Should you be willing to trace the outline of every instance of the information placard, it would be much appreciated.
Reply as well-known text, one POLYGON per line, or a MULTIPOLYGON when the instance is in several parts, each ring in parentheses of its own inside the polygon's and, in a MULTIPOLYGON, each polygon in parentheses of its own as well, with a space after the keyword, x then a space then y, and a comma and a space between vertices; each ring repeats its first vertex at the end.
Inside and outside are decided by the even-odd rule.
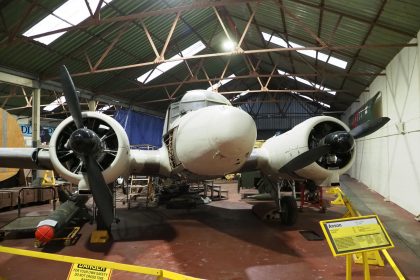
POLYGON ((111 269, 104 267, 94 265, 80 264, 76 263, 74 264, 73 264, 71 269, 67 278, 67 280, 109 280, 111 276, 111 269))
POLYGON ((329 245, 334 256, 346 255, 348 254, 374 250, 392 248, 394 245, 388 235, 380 221, 377 215, 364 216, 321 221, 319 222, 329 245))

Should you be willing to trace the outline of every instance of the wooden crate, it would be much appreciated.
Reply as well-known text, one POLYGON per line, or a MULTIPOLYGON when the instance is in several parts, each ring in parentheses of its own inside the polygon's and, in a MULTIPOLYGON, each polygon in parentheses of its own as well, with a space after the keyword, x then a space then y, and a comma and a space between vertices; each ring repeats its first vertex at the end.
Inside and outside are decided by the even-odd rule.
POLYGON ((40 202, 45 202, 53 199, 54 195, 53 194, 53 190, 48 188, 41 188, 35 191, 37 191, 37 201, 40 202))
POLYGON ((11 189, 8 189, 9 192, 10 190, 11 196, 11 206, 14 207, 18 205, 18 196, 20 188, 15 188, 11 189))
POLYGON ((12 205, 12 193, 8 191, 0 191, 0 209, 5 208, 11 207, 12 205))
POLYGON ((37 190, 33 189, 29 189, 23 188, 22 192, 21 193, 21 202, 23 205, 31 203, 37 202, 38 197, 37 196, 37 190))

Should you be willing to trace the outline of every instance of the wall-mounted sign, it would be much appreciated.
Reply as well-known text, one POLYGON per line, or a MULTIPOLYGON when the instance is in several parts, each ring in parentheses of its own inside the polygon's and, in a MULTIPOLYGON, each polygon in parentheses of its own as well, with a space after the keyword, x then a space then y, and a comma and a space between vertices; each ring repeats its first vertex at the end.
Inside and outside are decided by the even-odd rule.
MULTIPOLYGON (((40 130, 40 134, 41 142, 44 143, 44 142, 47 143, 50 141, 51 136, 55 129, 55 127, 41 126, 40 130)), ((24 137, 32 137, 32 126, 28 124, 20 124, 21 130, 24 137)))

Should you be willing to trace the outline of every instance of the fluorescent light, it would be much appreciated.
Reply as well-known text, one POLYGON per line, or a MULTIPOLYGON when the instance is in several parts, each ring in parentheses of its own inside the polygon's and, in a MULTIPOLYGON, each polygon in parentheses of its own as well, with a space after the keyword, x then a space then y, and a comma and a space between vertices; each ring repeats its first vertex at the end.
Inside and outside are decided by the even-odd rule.
POLYGON ((227 40, 223 42, 222 46, 224 50, 229 51, 233 51, 235 48, 235 44, 234 42, 230 40, 227 40))
POLYGON ((336 95, 336 91, 333 90, 315 83, 307 80, 300 77, 295 76, 291 75, 290 74, 279 69, 277 69, 278 73, 282 75, 287 75, 286 77, 300 82, 301 83, 305 84, 320 90, 321 91, 325 91, 330 94, 332 95, 336 95))
POLYGON ((236 76, 235 74, 231 74, 230 76, 226 78, 221 80, 217 83, 207 88, 207 90, 212 91, 217 91, 219 87, 233 80, 229 78, 237 77, 236 76))
POLYGON ((181 59, 174 61, 161 63, 155 68, 151 70, 150 70, 139 77, 138 76, 137 81, 142 82, 140 83, 146 84, 166 72, 173 68, 179 64, 182 63, 181 57, 189 57, 194 55, 205 49, 206 47, 202 41, 198 41, 184 50, 170 58, 170 60, 173 59, 181 59))
POLYGON ((44 111, 52 111, 56 108, 61 105, 66 101, 65 96, 61 96, 61 97, 55 100, 43 108, 44 111))
MULTIPOLYGON (((48 32, 68 27, 74 26, 80 23, 90 16, 88 9, 84 1, 76 0, 69 0, 55 10, 49 15, 33 26, 22 35, 29 37, 48 32)), ((61 36, 67 32, 61 32, 33 39, 47 45, 51 43, 61 36)), ((95 10, 100 0, 87 0, 88 4, 93 12, 95 10)), ((106 0, 102 3, 101 8, 107 3, 114 1, 112 0, 106 0)))
MULTIPOLYGON (((346 69, 347 63, 347 62, 338 58, 313 50, 298 50, 297 52, 313 58, 317 58, 319 60, 343 69, 346 69), (318 53, 318 57, 317 57, 317 53, 318 53)), ((284 40, 276 36, 268 34, 269 33, 262 32, 262 33, 264 40, 285 48, 304 48, 304 46, 298 44, 293 42, 289 41, 289 44, 284 40)))

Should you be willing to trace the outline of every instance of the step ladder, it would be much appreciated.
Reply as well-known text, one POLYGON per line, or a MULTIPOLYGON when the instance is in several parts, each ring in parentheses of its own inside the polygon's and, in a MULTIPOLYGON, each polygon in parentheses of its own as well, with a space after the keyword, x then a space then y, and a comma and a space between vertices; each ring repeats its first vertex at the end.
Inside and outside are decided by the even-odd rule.
POLYGON ((127 202, 129 210, 134 199, 135 200, 141 196, 145 196, 146 198, 146 203, 148 203, 150 188, 151 181, 149 176, 144 176, 132 175, 129 177, 129 181, 127 187, 127 202), (143 192, 146 191, 146 193, 143 192))

